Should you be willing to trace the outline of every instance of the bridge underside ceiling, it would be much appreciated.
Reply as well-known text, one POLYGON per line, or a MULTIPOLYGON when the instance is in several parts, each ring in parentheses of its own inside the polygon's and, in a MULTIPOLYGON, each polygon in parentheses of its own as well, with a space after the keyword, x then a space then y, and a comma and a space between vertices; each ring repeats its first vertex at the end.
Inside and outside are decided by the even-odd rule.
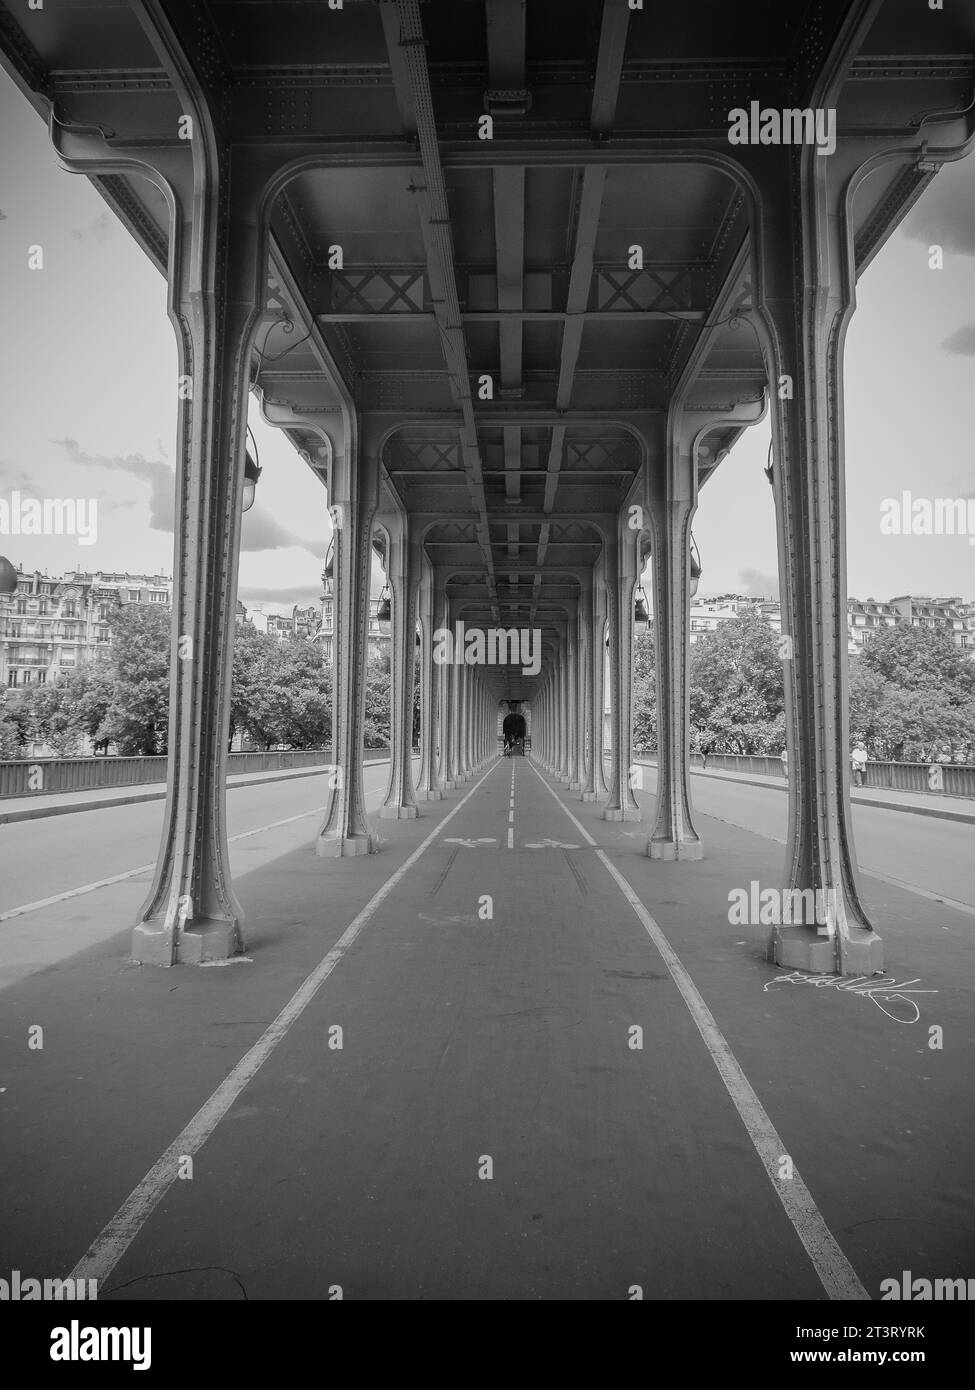
MULTIPOLYGON (((344 0, 344 5, 216 0, 56 4, 37 12, 8 1, 0 6, 0 55, 39 113, 103 128, 109 148, 172 142, 184 105, 173 53, 178 46, 225 145, 261 158, 286 146, 293 170, 270 208, 269 316, 257 334, 255 378, 268 409, 316 416, 334 440, 348 410, 386 422, 381 459, 388 502, 422 519, 427 554, 437 567, 481 572, 481 614, 506 624, 552 618, 564 573, 591 568, 601 544, 587 517, 616 516, 665 458, 623 423, 634 415, 661 420, 679 385, 687 407, 717 415, 762 398, 768 379, 755 334, 734 312, 750 305, 750 201, 743 184, 715 158, 728 155, 728 112, 751 102, 779 110, 797 103, 849 13, 843 0, 807 5, 702 0, 632 11, 624 0, 380 0, 344 0)), ((964 107, 975 79, 970 5, 951 5, 933 21, 927 6, 885 0, 849 62, 836 108, 840 134, 877 139, 916 135, 919 113, 964 107)), ((864 265, 932 176, 919 167, 872 174, 854 213, 855 257, 864 265)), ((167 264, 168 203, 149 182, 121 172, 96 178, 102 192, 161 268, 167 264)), ((697 482, 705 482, 742 430, 725 423, 700 442, 697 482)), ((329 477, 321 432, 297 423, 288 432, 324 481, 329 477)))

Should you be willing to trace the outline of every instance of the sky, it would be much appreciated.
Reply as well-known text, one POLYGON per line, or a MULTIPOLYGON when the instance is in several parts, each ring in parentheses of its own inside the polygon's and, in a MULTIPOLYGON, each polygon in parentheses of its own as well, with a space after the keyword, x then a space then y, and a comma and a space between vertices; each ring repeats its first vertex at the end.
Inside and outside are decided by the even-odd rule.
MULTIPOLYGON (((57 574, 73 568, 172 574, 177 355, 163 278, 85 178, 59 169, 42 122, 8 77, 0 72, 0 294, 5 329, 0 340, 0 495, 98 499, 98 543, 87 546, 68 536, 0 536, 0 548, 13 563, 57 574), (27 249, 43 249, 43 269, 29 269, 27 249)), ((848 587, 851 596, 885 598, 904 593, 975 596, 975 549, 964 536, 893 536, 880 533, 881 503, 908 490, 916 497, 975 497, 975 156, 945 168, 859 280, 845 361, 848 587), (928 247, 944 247, 943 269, 930 269, 928 247)), ((254 507, 243 518, 239 594, 247 606, 278 612, 317 601, 330 530, 325 491, 280 432, 264 424, 253 401, 250 416, 263 470, 254 507)), ((748 431, 701 491, 693 529, 703 565, 700 595, 736 592, 761 596, 778 592, 773 496, 763 473, 770 438, 768 418, 748 431)))

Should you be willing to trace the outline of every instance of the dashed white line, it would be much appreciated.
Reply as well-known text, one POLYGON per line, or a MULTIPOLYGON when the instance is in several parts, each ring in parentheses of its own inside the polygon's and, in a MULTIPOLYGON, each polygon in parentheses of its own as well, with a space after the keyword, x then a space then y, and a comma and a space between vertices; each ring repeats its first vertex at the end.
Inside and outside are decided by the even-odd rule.
POLYGON ((871 1299, 828 1227, 813 1198, 794 1167, 789 1182, 778 1179, 780 1160, 788 1152, 694 983, 670 943, 626 879, 548 783, 536 772, 540 780, 587 842, 594 847, 598 859, 614 879, 656 947, 681 994, 748 1133, 768 1177, 830 1300, 867 1300, 871 1299))

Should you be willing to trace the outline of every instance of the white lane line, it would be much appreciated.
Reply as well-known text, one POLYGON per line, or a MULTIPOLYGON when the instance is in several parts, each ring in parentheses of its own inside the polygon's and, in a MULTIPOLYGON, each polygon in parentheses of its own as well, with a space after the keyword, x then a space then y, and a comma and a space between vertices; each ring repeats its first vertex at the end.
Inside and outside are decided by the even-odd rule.
POLYGON ((39 900, 10 909, 0 914, 1 922, 83 895, 139 875, 153 869, 153 862, 113 876, 103 879, 39 900))
POLYGON ((792 1179, 786 1183, 778 1179, 779 1164, 787 1150, 692 979, 666 937, 625 878, 548 783, 536 774, 573 824, 591 846, 624 895, 656 947, 681 994, 748 1133, 768 1177, 830 1300, 871 1300, 868 1293, 828 1227, 806 1185, 794 1167, 792 1179))
POLYGON ((246 1053, 135 1188, 76 1265, 70 1277, 106 1280, 177 1178, 180 1157, 198 1152, 249 1082, 306 1009, 382 903, 487 778, 488 771, 392 875, 353 920, 338 941, 310 973, 254 1045, 246 1053))
MULTIPOLYGON (((969 915, 975 915, 975 906, 945 896, 933 890, 928 890, 859 864, 858 868, 861 875, 874 878, 892 885, 914 894, 969 915)), ((700 811, 701 815, 783 845, 787 844, 786 839, 725 818, 710 812, 700 811)), ((655 770, 656 764, 641 764, 655 770)), ((851 803, 854 807, 857 803, 855 799, 851 803)), ((654 795, 647 791, 646 795, 654 795)), ((946 927, 941 928, 948 931, 946 927)))
POLYGON ((508 831, 507 840, 507 849, 514 849, 514 843, 513 839, 514 833, 513 828, 509 827, 508 831))
MULTIPOLYGON (((104 888, 153 870, 155 866, 155 860, 119 874, 95 881, 49 897, 18 906, 0 913, 0 923, 104 888)), ((309 817, 323 814, 323 808, 319 808, 267 824, 229 837, 228 843, 233 843, 309 817)), ((369 792, 366 801, 381 796, 382 792, 369 792)))
MULTIPOLYGON (((975 906, 948 897, 933 890, 928 890, 859 864, 858 869, 861 875, 879 880, 929 900, 966 914, 975 916, 975 906)), ((787 845, 786 839, 755 829, 707 812, 700 812, 706 817, 770 840, 781 845, 787 845)), ((949 931, 950 929, 939 924, 942 930, 949 931)))

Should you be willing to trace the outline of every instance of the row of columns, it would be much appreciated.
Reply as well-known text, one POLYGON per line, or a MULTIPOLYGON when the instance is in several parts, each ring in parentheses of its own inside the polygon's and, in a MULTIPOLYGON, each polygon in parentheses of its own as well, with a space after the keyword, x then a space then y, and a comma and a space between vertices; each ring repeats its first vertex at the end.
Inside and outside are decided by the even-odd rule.
MULTIPOLYGON (((51 127, 62 165, 91 176, 142 173, 164 191, 171 211, 169 305, 179 344, 179 443, 169 775, 164 827, 154 880, 134 934, 135 957, 165 963, 233 955, 243 947, 243 915, 232 888, 225 819, 226 764, 247 404, 255 339, 266 320, 269 208, 285 177, 280 167, 262 167, 247 147, 224 143, 199 92, 187 83, 180 96, 201 134, 193 142, 113 148, 99 126, 51 127)), ((740 313, 755 329, 772 389, 774 476, 783 612, 787 742, 792 770, 784 886, 834 895, 827 932, 785 928, 775 936, 776 959, 783 965, 860 974, 880 968, 882 953, 860 893, 849 810, 842 417, 843 347, 856 284, 849 209, 855 185, 888 155, 851 140, 828 160, 764 147, 738 151, 751 205, 751 300, 740 313)), ((568 614, 539 692, 542 716, 534 725, 547 765, 589 801, 605 793, 607 819, 628 820, 639 816, 629 779, 633 592, 636 540, 622 525, 604 540, 588 634, 576 608, 568 614), (603 622, 610 633, 611 747, 604 793, 600 736, 603 622)), ((317 848, 324 855, 359 854, 372 849, 362 786, 363 699, 373 527, 378 510, 381 440, 359 438, 360 421, 349 395, 330 468, 329 495, 336 514, 336 671, 333 728, 335 777, 317 848)), ((688 797, 687 604, 689 525, 697 501, 693 452, 675 399, 660 467, 645 468, 654 571, 659 752, 658 802, 647 852, 660 859, 701 857, 688 797)), ((429 613, 441 603, 408 534, 403 534, 393 590, 401 650, 393 677, 394 763, 386 815, 416 815, 409 737, 416 602, 425 594, 420 620, 425 699, 419 792, 429 800, 469 778, 485 750, 484 683, 467 666, 431 668, 429 613)), ((954 145, 938 152, 939 159, 958 157, 954 145)))

